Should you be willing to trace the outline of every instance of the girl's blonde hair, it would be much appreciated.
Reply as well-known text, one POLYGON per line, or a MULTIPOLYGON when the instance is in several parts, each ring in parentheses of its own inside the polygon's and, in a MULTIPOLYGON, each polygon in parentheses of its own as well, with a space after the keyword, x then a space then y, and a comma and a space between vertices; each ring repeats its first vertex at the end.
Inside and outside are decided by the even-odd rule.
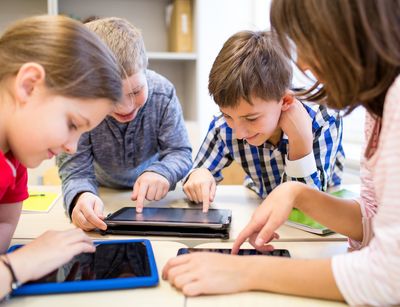
POLYGON ((80 23, 67 17, 57 16, 35 16, 17 22, 7 29, 0 38, 0 82, 8 77, 16 75, 22 65, 28 62, 34 62, 42 65, 46 73, 45 81, 49 90, 55 94, 75 98, 106 98, 116 103, 121 100, 122 92, 120 73, 117 63, 112 53, 95 34, 80 23))

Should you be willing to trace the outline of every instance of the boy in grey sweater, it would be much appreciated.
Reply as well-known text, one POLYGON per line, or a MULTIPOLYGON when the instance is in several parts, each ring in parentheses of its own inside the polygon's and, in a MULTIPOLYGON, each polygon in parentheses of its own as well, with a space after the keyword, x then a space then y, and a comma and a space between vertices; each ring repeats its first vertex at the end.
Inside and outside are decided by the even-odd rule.
MULTIPOLYGON (((177 182, 185 176, 192 166, 191 149, 180 105, 173 85, 165 78, 155 72, 146 69, 148 62, 141 32, 123 18, 107 18, 93 21, 87 24, 113 51, 122 69, 124 100, 97 128, 81 136, 75 155, 60 155, 57 159, 62 185, 65 207, 74 224, 87 231, 95 228, 106 229, 103 213, 104 205, 97 192, 98 185, 114 188, 133 188, 131 199, 136 201, 136 210, 141 213, 144 200, 160 200, 170 191, 174 189, 177 182)), ((69 126, 73 129, 79 119, 72 118, 69 126)))

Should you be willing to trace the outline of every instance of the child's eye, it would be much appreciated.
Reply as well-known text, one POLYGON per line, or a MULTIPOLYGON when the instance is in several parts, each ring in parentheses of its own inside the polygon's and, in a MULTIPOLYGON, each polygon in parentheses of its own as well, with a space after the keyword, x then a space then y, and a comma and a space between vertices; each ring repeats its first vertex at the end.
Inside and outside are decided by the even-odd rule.
POLYGON ((246 118, 246 121, 253 122, 257 120, 258 118, 259 117, 255 118, 246 118))
POLYGON ((78 129, 77 125, 75 125, 71 120, 68 125, 69 129, 72 130, 77 130, 78 129))

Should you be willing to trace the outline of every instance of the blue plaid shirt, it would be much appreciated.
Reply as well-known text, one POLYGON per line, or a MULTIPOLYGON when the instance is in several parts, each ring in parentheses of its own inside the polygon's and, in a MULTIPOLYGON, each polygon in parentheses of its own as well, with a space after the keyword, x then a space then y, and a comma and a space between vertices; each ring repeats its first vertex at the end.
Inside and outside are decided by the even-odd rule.
POLYGON ((343 128, 342 119, 337 112, 318 105, 307 105, 302 103, 312 120, 313 142, 313 151, 306 160, 288 161, 288 138, 284 134, 276 147, 267 141, 259 146, 254 146, 241 139, 237 139, 233 131, 227 124, 222 114, 215 116, 194 162, 193 169, 200 168, 207 168, 218 182, 224 179, 220 171, 231 164, 233 160, 237 161, 246 173, 245 185, 257 193, 260 197, 265 198, 276 186, 285 181, 299 181, 324 191, 331 187, 340 185, 343 170, 344 154, 342 143, 342 134, 343 128), (297 169, 310 169, 310 164, 313 164, 311 173, 293 175, 288 169, 288 163, 305 163, 309 165, 297 169))

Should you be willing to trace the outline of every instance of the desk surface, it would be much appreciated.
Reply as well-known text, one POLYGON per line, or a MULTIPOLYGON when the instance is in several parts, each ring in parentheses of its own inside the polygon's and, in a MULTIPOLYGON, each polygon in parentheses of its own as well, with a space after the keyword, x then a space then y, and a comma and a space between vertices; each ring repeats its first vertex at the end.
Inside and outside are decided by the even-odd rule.
MULTIPOLYGON (((184 306, 185 298, 182 294, 168 284, 170 283, 163 281, 160 276, 160 281, 157 287, 107 291, 79 293, 63 294, 46 295, 19 297, 12 298, 5 306, 13 306, 18 307, 27 306, 32 307, 55 306, 59 307, 68 306, 86 306, 107 307, 116 306, 120 307, 127 306, 184 306)), ((168 260, 176 255, 178 249, 186 246, 176 242, 156 241, 151 242, 153 248, 156 262, 158 268, 159 276, 163 267, 168 260)), ((11 244, 24 244, 29 241, 23 240, 14 239, 11 244)))
MULTIPOLYGON (((203 296, 191 298, 187 298, 186 307, 208 306, 219 307, 235 307, 250 306, 254 307, 263 306, 280 306, 284 307, 288 306, 321 307, 337 307, 348 306, 344 303, 336 302, 292 296, 256 291, 233 294, 223 295, 203 296)), ((273 244, 276 248, 289 249, 292 258, 324 258, 347 252, 347 244, 344 242, 276 242, 273 244)), ((196 247, 211 248, 230 248, 232 243, 210 243, 208 244, 202 244, 196 247)), ((249 248, 249 244, 245 244, 242 248, 249 248)))
MULTIPOLYGON (((251 218, 252 214, 261 201, 256 194, 243 186, 218 186, 215 201, 211 208, 232 209, 232 222, 229 242, 233 241, 251 218)), ((62 197, 48 213, 24 213, 21 217, 13 238, 20 239, 31 239, 36 237, 45 231, 50 229, 57 230, 62 230, 74 227, 69 221, 62 205, 62 197)), ((284 225, 277 230, 280 236, 279 241, 343 241, 347 239, 339 234, 333 234, 325 236, 321 236, 313 234, 284 225)), ((126 191, 107 189, 104 188, 100 190, 100 194, 105 204, 105 214, 115 211, 124 206, 132 206, 132 202, 130 199, 130 192, 126 191)), ((185 195, 179 186, 175 191, 170 192, 163 200, 152 202, 150 206, 157 207, 200 207, 187 201, 185 195)), ((151 237, 155 240, 172 240, 184 243, 189 246, 194 246, 203 243, 214 241, 221 242, 220 239, 175 238, 171 237, 151 237)), ((104 239, 127 238, 127 236, 102 236, 96 233, 88 233, 91 237, 104 239)), ((60 187, 43 186, 43 187, 35 187, 35 190, 60 191, 60 187)))

